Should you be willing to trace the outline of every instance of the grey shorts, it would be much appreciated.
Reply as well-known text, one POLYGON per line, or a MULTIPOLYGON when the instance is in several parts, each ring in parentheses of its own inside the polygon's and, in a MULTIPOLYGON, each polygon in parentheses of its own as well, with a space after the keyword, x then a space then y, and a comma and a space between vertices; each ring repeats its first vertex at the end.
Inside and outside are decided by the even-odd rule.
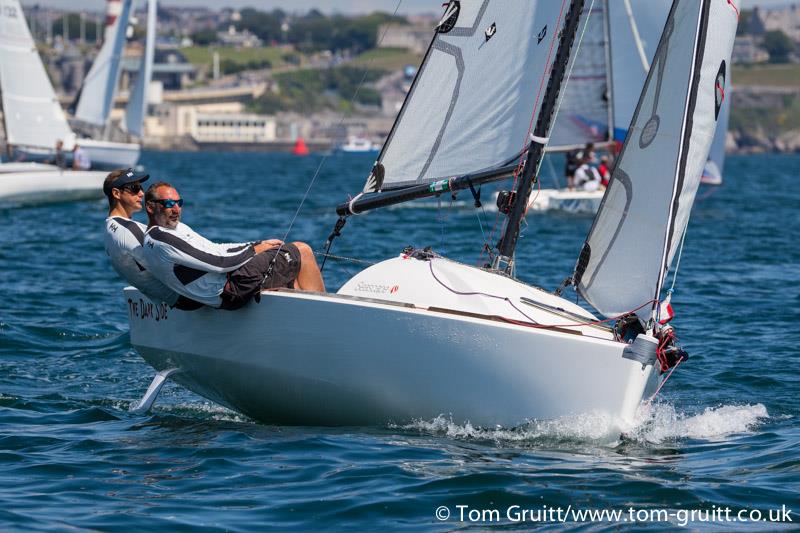
POLYGON ((250 299, 259 294, 262 289, 285 287, 292 288, 300 270, 301 258, 298 248, 292 244, 284 244, 284 245, 259 253, 238 269, 228 274, 228 280, 221 295, 222 301, 220 308, 230 310, 238 309, 247 303, 250 299))

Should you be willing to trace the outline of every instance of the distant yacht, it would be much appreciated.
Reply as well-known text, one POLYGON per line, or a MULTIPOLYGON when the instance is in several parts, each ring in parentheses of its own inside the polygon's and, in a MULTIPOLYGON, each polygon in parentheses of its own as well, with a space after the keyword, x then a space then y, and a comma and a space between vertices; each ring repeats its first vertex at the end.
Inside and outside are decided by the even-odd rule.
POLYGON ((378 152, 380 149, 380 145, 373 143, 366 138, 357 136, 349 136, 347 142, 339 146, 339 150, 343 152, 355 153, 378 152))

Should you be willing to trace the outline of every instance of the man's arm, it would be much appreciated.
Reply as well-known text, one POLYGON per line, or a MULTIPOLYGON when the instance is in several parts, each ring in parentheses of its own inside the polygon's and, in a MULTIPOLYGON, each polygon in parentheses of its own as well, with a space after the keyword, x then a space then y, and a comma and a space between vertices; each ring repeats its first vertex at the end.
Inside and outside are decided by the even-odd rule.
MULTIPOLYGON (((153 227, 148 232, 148 236, 159 249, 162 259, 200 271, 224 273, 235 270, 251 259, 256 254, 254 246, 248 246, 235 253, 230 253, 219 249, 219 245, 207 246, 206 242, 194 239, 185 240, 175 233, 159 227, 153 227)), ((150 242, 145 245, 150 247, 150 242)))

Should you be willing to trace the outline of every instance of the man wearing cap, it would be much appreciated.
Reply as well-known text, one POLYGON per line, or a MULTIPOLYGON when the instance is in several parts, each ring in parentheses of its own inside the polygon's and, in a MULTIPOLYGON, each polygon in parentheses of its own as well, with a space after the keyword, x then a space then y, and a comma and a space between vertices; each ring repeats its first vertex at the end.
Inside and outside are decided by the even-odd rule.
POLYGON ((320 292, 325 292, 324 283, 311 248, 303 242, 285 243, 277 238, 250 243, 215 243, 198 234, 181 221, 183 200, 174 187, 168 183, 158 182, 148 188, 145 199, 149 222, 144 242, 143 255, 154 275, 179 294, 212 307, 233 310, 241 307, 254 297, 258 300, 262 289, 283 287, 320 292))
POLYGON ((103 190, 109 202, 109 212, 106 221, 105 248, 113 267, 119 275, 155 302, 165 302, 171 306, 187 310, 198 308, 202 305, 181 296, 156 279, 143 265, 142 248, 146 226, 131 219, 133 214, 142 209, 142 199, 144 194, 141 183, 147 180, 150 176, 137 174, 131 169, 121 169, 110 172, 103 184, 103 190))

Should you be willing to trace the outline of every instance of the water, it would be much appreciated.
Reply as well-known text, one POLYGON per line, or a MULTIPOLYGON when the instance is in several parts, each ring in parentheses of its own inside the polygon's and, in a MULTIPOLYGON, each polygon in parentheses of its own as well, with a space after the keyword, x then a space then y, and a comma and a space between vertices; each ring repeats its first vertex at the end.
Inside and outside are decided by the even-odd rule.
MULTIPOLYGON (((505 527, 530 529, 536 522, 511 522, 517 505, 532 512, 552 511, 548 524, 557 528, 557 508, 625 510, 624 520, 663 510, 671 514, 659 527, 727 530, 734 525, 714 519, 714 509, 751 512, 791 508, 794 528, 800 519, 800 455, 798 329, 800 250, 796 243, 799 156, 730 157, 726 185, 698 202, 690 226, 673 301, 679 337, 692 358, 674 374, 654 405, 641 411, 639 424, 623 438, 608 433, 610 421, 587 415, 510 429, 490 429, 454 424, 444 417, 403 426, 331 428, 266 426, 210 403, 171 383, 165 387, 151 415, 135 417, 127 411, 145 390, 154 373, 131 348, 121 282, 106 261, 102 241, 105 201, 0 210, 0 529, 7 530, 189 530, 200 529, 246 531, 278 526, 299 529, 459 528, 472 523, 489 527, 495 510, 505 527), (439 506, 446 506, 451 516, 443 522, 435 517, 439 506)), ((258 154, 144 154, 143 161, 156 179, 173 182, 187 200, 183 219, 210 238, 231 241, 283 236, 321 159, 258 154)), ((465 262, 478 263, 484 235, 491 234, 496 214, 461 210, 391 209, 351 219, 333 248, 337 255, 375 261, 399 253, 405 245, 429 246, 465 262)), ((551 289, 569 274, 591 220, 570 216, 532 215, 520 246, 520 278, 551 289)), ((333 156, 324 165, 288 237, 320 248, 336 219, 332 207, 360 188, 371 157, 333 156)), ((324 274, 330 289, 339 287, 361 265, 330 260, 324 274)), ((615 522, 581 524, 590 529, 619 528, 615 522)))

